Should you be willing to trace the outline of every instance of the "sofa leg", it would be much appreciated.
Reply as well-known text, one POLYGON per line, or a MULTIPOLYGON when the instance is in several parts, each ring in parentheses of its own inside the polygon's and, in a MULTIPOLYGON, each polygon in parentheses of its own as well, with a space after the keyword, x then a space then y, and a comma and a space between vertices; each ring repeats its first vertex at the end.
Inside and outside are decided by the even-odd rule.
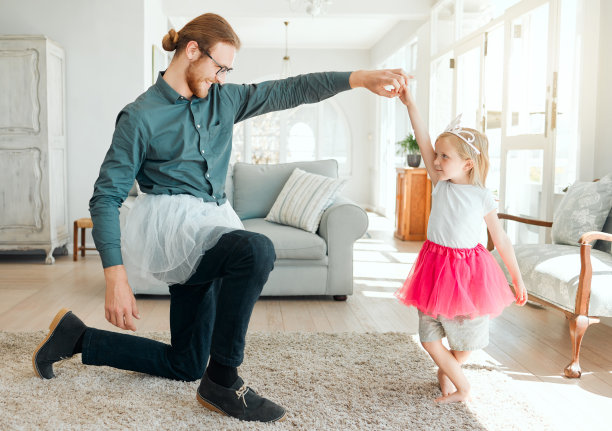
POLYGON ((569 319, 569 327, 573 353, 572 362, 565 367, 564 372, 565 376, 569 378, 579 378, 581 375, 581 370, 579 362, 579 357, 582 339, 589 325, 600 321, 596 318, 590 318, 583 315, 579 315, 569 319))
POLYGON ((333 298, 336 301, 347 301, 347 295, 334 295, 333 298))

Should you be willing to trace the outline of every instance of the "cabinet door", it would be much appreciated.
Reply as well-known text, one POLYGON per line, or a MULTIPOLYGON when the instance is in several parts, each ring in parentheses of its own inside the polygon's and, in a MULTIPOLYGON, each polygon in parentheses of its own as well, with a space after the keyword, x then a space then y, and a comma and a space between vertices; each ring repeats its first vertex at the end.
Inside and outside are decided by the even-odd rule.
POLYGON ((0 238, 9 239, 10 235, 9 231, 13 231, 22 239, 24 233, 32 233, 40 231, 43 226, 43 204, 41 192, 41 172, 40 168, 41 154, 40 150, 36 148, 27 148, 23 149, 0 149, 0 195, 1 199, 0 222, 0 232, 4 233, 0 238))
POLYGON ((41 134, 41 110, 39 88, 42 84, 39 68, 41 56, 40 50, 25 46, 19 42, 11 40, 0 43, 0 122, 0 242, 5 243, 24 243, 41 240, 45 226, 44 181, 44 166, 46 156, 42 150, 41 143, 44 138, 41 134))

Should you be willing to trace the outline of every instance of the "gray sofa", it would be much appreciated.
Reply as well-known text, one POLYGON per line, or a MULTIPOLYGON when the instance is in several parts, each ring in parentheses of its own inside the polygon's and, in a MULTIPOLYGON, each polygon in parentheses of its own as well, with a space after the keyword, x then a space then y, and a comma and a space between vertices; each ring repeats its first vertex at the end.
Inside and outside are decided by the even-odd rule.
MULTIPOLYGON (((254 165, 243 163, 236 163, 227 175, 226 190, 228 199, 243 222, 245 229, 266 235, 274 245, 277 257, 275 267, 262 291, 262 295, 274 296, 305 295, 331 295, 338 300, 343 300, 353 292, 353 243, 367 231, 368 217, 364 210, 342 196, 337 197, 332 205, 323 214, 319 228, 316 234, 292 227, 269 222, 264 219, 290 175, 296 167, 305 171, 334 178, 338 177, 338 163, 334 160, 320 160, 272 165, 254 165)), ((128 274, 130 284, 135 294, 169 294, 166 283, 145 281, 133 274, 128 274)), ((122 226, 136 195, 133 191, 120 209, 120 217, 122 226)))

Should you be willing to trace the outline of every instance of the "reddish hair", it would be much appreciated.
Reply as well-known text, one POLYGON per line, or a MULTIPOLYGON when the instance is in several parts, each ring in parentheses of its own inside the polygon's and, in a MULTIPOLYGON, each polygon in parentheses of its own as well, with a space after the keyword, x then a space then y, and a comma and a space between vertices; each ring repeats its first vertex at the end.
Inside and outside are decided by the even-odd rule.
POLYGON ((239 50, 241 43, 239 38, 230 25, 224 18, 216 14, 209 13, 198 16, 189 22, 178 32, 171 28, 163 38, 162 43, 163 48, 167 51, 176 51, 178 53, 182 51, 190 41, 196 41, 201 50, 207 51, 220 41, 231 45, 239 50))

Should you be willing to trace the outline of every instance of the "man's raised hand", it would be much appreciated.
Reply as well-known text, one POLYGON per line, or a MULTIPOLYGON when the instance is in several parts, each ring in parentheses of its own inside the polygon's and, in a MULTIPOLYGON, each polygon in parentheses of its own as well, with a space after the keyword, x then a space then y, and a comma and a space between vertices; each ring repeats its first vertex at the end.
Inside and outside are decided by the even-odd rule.
POLYGON ((350 88, 363 87, 380 96, 391 98, 398 96, 400 91, 407 86, 408 80, 411 78, 401 69, 386 69, 382 70, 364 71, 363 70, 352 72, 349 79, 350 88))

